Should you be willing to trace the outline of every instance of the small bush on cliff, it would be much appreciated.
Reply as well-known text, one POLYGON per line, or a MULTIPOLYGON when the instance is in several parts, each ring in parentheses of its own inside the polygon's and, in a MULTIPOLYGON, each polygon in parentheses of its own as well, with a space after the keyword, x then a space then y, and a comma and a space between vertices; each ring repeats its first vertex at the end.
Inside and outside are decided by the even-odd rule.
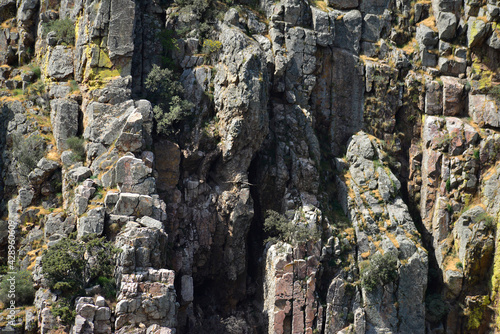
POLYGON ((42 257, 42 270, 47 281, 48 279, 50 289, 60 290, 70 293, 79 293, 100 277, 112 277, 113 273, 114 263, 113 257, 119 251, 110 243, 105 241, 104 237, 100 238, 94 236, 84 237, 81 241, 64 238, 55 245, 46 250, 42 257))
POLYGON ((288 219, 284 216, 273 210, 268 210, 266 213, 266 217, 264 223, 264 230, 272 236, 265 241, 271 241, 280 240, 284 242, 292 244, 306 242, 312 240, 318 240, 320 236, 319 232, 314 225, 314 227, 309 227, 301 224, 299 225, 294 221, 288 219))
POLYGON ((3 278, 0 284, 0 299, 5 307, 9 306, 10 301, 14 298, 17 306, 28 305, 32 303, 34 298, 35 292, 33 285, 32 274, 28 271, 19 271, 12 274, 7 273, 3 278), (11 287, 13 283, 15 287, 15 293, 12 293, 11 287))
POLYGON ((373 291, 378 286, 387 284, 397 279, 398 275, 397 268, 397 257, 393 254, 388 252, 383 255, 377 254, 373 255, 370 260, 360 264, 361 274, 361 285, 368 291, 373 291))
POLYGON ((62 322, 63 323, 67 325, 72 325, 76 316, 76 310, 74 309, 74 305, 72 305, 67 299, 63 299, 59 301, 51 308, 51 312, 54 317, 59 318, 62 322))
POLYGON ((75 38, 75 24, 69 19, 60 19, 52 21, 43 24, 44 30, 44 38, 50 32, 54 31, 56 35, 56 39, 60 42, 64 43, 68 45, 73 45, 75 38))
POLYGON ((84 139, 79 137, 71 137, 66 140, 66 143, 73 153, 73 156, 74 160, 80 161, 84 161, 85 160, 85 156, 84 139))
POLYGON ((31 135, 26 138, 25 139, 23 135, 17 134, 12 137, 13 148, 12 146, 12 156, 17 162, 18 171, 22 176, 26 177, 36 166, 39 160, 43 157, 45 148, 45 143, 42 137, 37 134, 31 135))
POLYGON ((210 40, 212 39, 208 39, 204 40, 202 48, 202 53, 208 55, 209 55, 218 51, 222 48, 222 44, 220 41, 210 40))
POLYGON ((162 134, 169 135, 173 133, 173 126, 180 121, 184 119, 188 115, 191 108, 193 108, 193 104, 181 97, 184 91, 181 83, 174 78, 174 72, 169 69, 162 69, 154 64, 152 69, 145 81, 145 87, 148 93, 149 98, 155 105, 153 109, 157 127, 157 133, 162 134))

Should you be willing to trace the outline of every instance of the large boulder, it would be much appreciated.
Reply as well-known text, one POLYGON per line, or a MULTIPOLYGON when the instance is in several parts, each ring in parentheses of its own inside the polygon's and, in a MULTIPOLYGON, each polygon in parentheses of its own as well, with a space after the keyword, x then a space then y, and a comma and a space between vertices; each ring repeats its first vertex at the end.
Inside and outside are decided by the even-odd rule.
POLYGON ((124 156, 118 160, 115 167, 116 173, 116 182, 120 191, 122 192, 133 193, 148 195, 155 192, 155 179, 151 177, 152 169, 146 166, 144 162, 140 159, 137 159, 131 156, 124 156))
POLYGON ((61 46, 57 46, 51 50, 48 55, 48 59, 46 68, 45 73, 48 78, 52 78, 58 80, 64 79, 68 77, 73 74, 73 50, 69 47, 61 46))
POLYGON ((334 46, 351 51, 356 54, 359 54, 363 20, 360 10, 352 10, 347 12, 335 11, 330 12, 330 19, 335 21, 335 33, 334 46))
POLYGON ((477 94, 479 95, 469 95, 469 115, 473 118, 474 122, 479 124, 483 124, 495 127, 500 127, 500 118, 498 102, 491 96, 487 95, 477 94))
POLYGON ((433 48, 437 45, 438 41, 438 37, 436 33, 436 32, 426 25, 422 23, 417 26, 416 35, 416 39, 418 43, 421 48, 426 48, 431 49, 433 48))
POLYGON ((481 19, 470 16, 468 20, 467 25, 467 46, 470 48, 476 47, 482 44, 486 39, 491 28, 492 27, 481 19))
POLYGON ((465 109, 465 102, 464 85, 457 78, 446 76, 441 77, 443 84, 443 115, 448 116, 457 116, 462 115, 465 109))
POLYGON ((102 206, 98 208, 89 210, 87 214, 83 216, 78 219, 77 230, 77 234, 78 238, 80 238, 87 235, 94 234, 98 236, 102 235, 104 230, 105 214, 105 210, 102 206))

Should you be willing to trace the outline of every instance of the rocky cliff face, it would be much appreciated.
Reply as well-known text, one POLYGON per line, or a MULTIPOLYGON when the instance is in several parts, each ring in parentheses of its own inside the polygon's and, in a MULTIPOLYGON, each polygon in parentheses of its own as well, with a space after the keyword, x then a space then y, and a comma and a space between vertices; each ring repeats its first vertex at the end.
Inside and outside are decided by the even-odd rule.
MULTIPOLYGON (((16 270, 29 275, 20 284, 33 285, 37 293, 17 302, 16 320, 8 323, 7 310, 0 315, 1 326, 14 326, 16 333, 484 333, 500 331, 499 307, 500 265, 498 217, 500 212, 500 133, 500 4, 496 1, 317 0, 245 1, 65 0, 5 0, 0 3, 0 146, 1 190, 0 253, 3 265, 8 265, 9 233, 15 227, 16 270), (81 266, 82 270, 72 281, 66 280, 81 266), (57 262, 49 257, 59 250, 57 262)), ((8 301, 1 283, 0 298, 6 308, 8 301)), ((9 277, 9 269, 2 272, 4 283, 9 277)))

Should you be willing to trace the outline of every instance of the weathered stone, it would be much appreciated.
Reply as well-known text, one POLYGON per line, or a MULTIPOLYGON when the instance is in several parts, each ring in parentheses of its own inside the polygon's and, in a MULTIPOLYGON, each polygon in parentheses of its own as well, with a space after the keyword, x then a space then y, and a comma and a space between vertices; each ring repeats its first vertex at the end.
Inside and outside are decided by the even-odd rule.
POLYGON ((452 40, 455 36, 457 24, 457 19, 455 13, 444 12, 440 12, 436 23, 439 33, 439 39, 443 40, 448 41, 452 40))
POLYGON ((459 295, 462 288, 463 280, 463 273, 460 272, 456 270, 445 270, 443 280, 446 286, 449 290, 451 294, 455 297, 459 295))
POLYGON ((67 174, 68 179, 75 183, 75 184, 83 181, 88 178, 92 175, 92 171, 87 167, 78 167, 69 171, 67 174))
POLYGON ((138 222, 143 226, 148 227, 154 229, 163 229, 163 224, 162 222, 157 220, 150 217, 145 216, 141 218, 142 219, 138 222))
POLYGON ((57 46, 50 51, 50 52, 47 64, 47 68, 45 69, 47 77, 52 78, 58 80, 64 79, 68 77, 73 74, 73 52, 71 48, 62 46, 57 46))
POLYGON ((420 56, 421 60, 423 66, 428 67, 436 67, 438 63, 438 56, 434 53, 430 52, 427 50, 423 50, 420 52, 420 56))
POLYGON ((357 0, 327 0, 327 3, 330 7, 338 9, 353 9, 358 7, 359 3, 359 1, 357 0))
POLYGON ((442 89, 441 85, 436 81, 431 81, 426 84, 425 89, 426 87, 425 104, 425 113, 431 115, 438 115, 442 113, 443 106, 442 89))
POLYGON ((95 315, 95 319, 96 321, 103 320, 110 320, 111 316, 111 311, 109 307, 98 307, 96 310, 95 315))
POLYGON ((362 40, 373 42, 377 42, 380 37, 380 33, 382 29, 382 25, 381 18, 377 15, 371 14, 367 14, 363 17, 363 21, 362 40))
POLYGON ((120 196, 113 210, 113 214, 130 216, 131 215, 138 217, 147 216, 151 216, 153 212, 153 199, 149 196, 127 193, 120 193, 120 196))
POLYGON ((105 211, 106 210, 102 207, 98 208, 89 210, 87 214, 83 216, 78 219, 77 230, 77 234, 78 238, 91 234, 95 234, 99 236, 103 233, 104 229, 105 211))
POLYGON ((488 46, 491 48, 498 50, 500 50, 500 24, 496 23, 491 34, 487 41, 488 46))
POLYGON ((495 99, 487 95, 469 95, 469 114, 477 124, 486 124, 495 127, 500 127, 500 115, 498 111, 499 108, 495 99))
POLYGON ((97 296, 96 298, 95 305, 99 307, 104 307, 106 306, 106 302, 104 297, 100 296, 97 296))
POLYGON ((224 18, 224 22, 228 24, 231 24, 237 26, 239 23, 239 15, 238 11, 234 8, 231 8, 225 13, 224 18))
POLYGON ((388 0, 370 0, 368 1, 360 1, 360 11, 364 14, 369 13, 373 14, 382 15, 387 8, 388 10, 390 1, 388 0))
POLYGON ((467 66, 465 59, 456 58, 452 59, 451 59, 444 57, 439 57, 438 63, 438 67, 442 74, 447 75, 455 76, 459 76, 461 74, 465 73, 467 66))
POLYGON ((124 156, 118 160, 115 167, 116 176, 116 181, 121 192, 135 193, 147 195, 151 194, 155 192, 155 179, 149 176, 152 172, 151 168, 147 167, 142 160, 129 156, 124 156))
POLYGON ((490 25, 485 23, 482 19, 479 19, 471 16, 468 20, 467 25, 467 45, 470 49, 478 46, 482 44, 485 40, 490 30, 490 25))
POLYGON ((443 83, 443 115, 448 116, 458 116, 463 114, 465 105, 464 86, 457 78, 445 76, 442 76, 441 79, 443 83))
POLYGON ((374 148, 369 138, 362 132, 358 135, 352 137, 356 139, 351 141, 348 150, 347 159, 352 162, 354 162, 359 158, 371 160, 376 159, 376 153, 374 148))
POLYGON ((335 33, 334 46, 342 48, 350 51, 358 55, 360 48, 360 44, 362 29, 362 25, 363 21, 361 13, 357 10, 352 10, 347 12, 334 11, 330 12, 330 19, 336 20, 335 27, 335 33), (337 17, 341 17, 341 20, 337 20, 337 17))
POLYGON ((133 1, 129 0, 111 0, 111 5, 109 11, 110 15, 109 22, 109 30, 107 38, 107 44, 109 51, 109 57, 112 59, 122 56, 130 56, 134 50, 134 37, 135 5, 133 1))
POLYGON ((31 203, 34 197, 35 193, 33 189, 29 188, 20 188, 18 192, 18 197, 19 203, 23 209, 27 208, 31 203))
POLYGON ((77 102, 67 99, 56 99, 51 101, 51 120, 52 128, 58 149, 62 151, 68 148, 66 141, 68 138, 76 136, 78 132, 79 116, 79 106, 77 102))
POLYGON ((434 48, 437 44, 439 39, 438 38, 437 34, 430 28, 424 24, 420 24, 417 26, 416 35, 416 39, 421 48, 430 48, 430 49, 434 48))

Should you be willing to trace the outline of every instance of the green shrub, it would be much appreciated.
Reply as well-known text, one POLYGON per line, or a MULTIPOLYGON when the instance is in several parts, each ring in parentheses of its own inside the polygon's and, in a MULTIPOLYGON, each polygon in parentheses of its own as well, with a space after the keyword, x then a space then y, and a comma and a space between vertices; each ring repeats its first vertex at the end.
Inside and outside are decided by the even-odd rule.
POLYGON ((386 252, 384 255, 376 254, 371 257, 369 261, 365 261, 361 266, 361 285, 368 291, 373 291, 378 286, 387 284, 396 280, 398 276, 397 265, 397 257, 392 253, 386 252))
POLYGON ((45 94, 46 88, 44 82, 41 80, 39 80, 29 86, 28 90, 29 94, 39 95, 40 97, 44 92, 45 94))
POLYGON ((66 140, 66 143, 73 153, 73 158, 78 161, 83 161, 85 160, 85 156, 84 139, 79 137, 71 137, 66 140))
POLYGON ((488 94, 489 94, 498 102, 500 102, 500 85, 496 84, 494 85, 492 85, 488 90, 488 94))
POLYGON ((102 276, 98 277, 97 282, 101 287, 103 292, 103 294, 106 299, 112 299, 116 298, 116 283, 114 278, 110 278, 102 276))
POLYGON ((78 84, 76 80, 70 80, 69 82, 70 88, 70 92, 80 91, 79 85, 78 84))
POLYGON ((29 65, 30 70, 34 73, 35 79, 36 80, 38 80, 41 76, 41 70, 39 65, 33 63, 29 65))
POLYGON ((105 241, 105 237, 97 238, 94 236, 88 236, 80 241, 68 238, 64 238, 55 245, 46 250, 43 254, 42 259, 42 270, 50 288, 72 293, 80 293, 94 281, 101 277, 112 277, 114 266, 114 255, 119 251, 110 243, 105 241), (91 267, 87 257, 95 257, 96 260, 91 267))
POLYGON ((477 160, 481 159, 480 158, 480 154, 479 149, 475 149, 473 153, 474 158, 477 160))
POLYGON ((174 72, 169 69, 162 69, 154 64, 152 69, 145 80, 145 87, 148 93, 149 99, 157 105, 153 108, 154 116, 157 124, 157 133, 169 135, 173 133, 173 126, 178 122, 185 119, 193 105, 192 103, 181 98, 184 90, 181 83, 174 79, 174 72))
POLYGON ((24 305, 28 305, 32 303, 35 295, 35 291, 33 285, 32 274, 28 271, 19 271, 14 274, 6 274, 2 279, 0 286, 0 299, 6 307, 12 298, 12 293, 9 293, 11 282, 15 282, 15 290, 14 297, 15 295, 16 306, 24 305))
POLYGON ((56 33, 56 37, 58 41, 64 43, 68 45, 74 45, 75 35, 75 24, 69 19, 60 19, 52 21, 43 24, 44 30, 44 37, 46 37, 47 33, 53 31, 56 33))
POLYGON ((474 222, 477 223, 484 222, 485 225, 487 229, 493 229, 495 226, 495 219, 485 211, 474 218, 474 222))
POLYGON ((316 227, 310 227, 303 225, 298 225, 277 212, 269 209, 266 213, 266 217, 264 223, 264 230, 273 236, 265 241, 272 241, 278 239, 284 242, 292 244, 300 243, 310 241, 319 240, 320 234, 316 227))
POLYGON ((56 304, 51 308, 51 312, 54 317, 59 317, 64 324, 69 325, 73 324, 76 316, 76 312, 72 304, 67 301, 67 299, 63 299, 56 304))
POLYGON ((451 190, 451 182, 450 178, 448 178, 445 185, 446 191, 449 193, 451 190))
POLYGON ((31 135, 26 138, 22 135, 18 134, 14 134, 12 138, 13 143, 12 152, 12 156, 17 162, 18 171, 21 175, 26 177, 36 166, 39 160, 44 156, 45 144, 44 140, 40 135, 36 134, 31 135))

